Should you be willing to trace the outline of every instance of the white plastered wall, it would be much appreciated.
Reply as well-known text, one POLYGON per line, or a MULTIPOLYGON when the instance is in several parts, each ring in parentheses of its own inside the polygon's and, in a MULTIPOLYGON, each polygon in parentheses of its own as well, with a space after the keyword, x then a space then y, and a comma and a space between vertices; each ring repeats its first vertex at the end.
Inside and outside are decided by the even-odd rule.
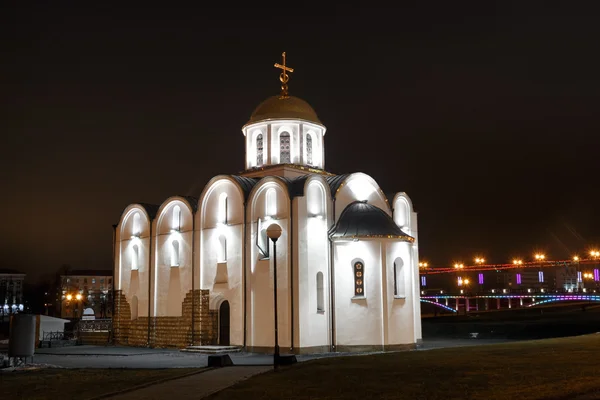
POLYGON ((297 303, 296 344, 302 347, 327 346, 330 344, 330 322, 331 318, 330 297, 329 262, 329 244, 327 233, 330 218, 331 200, 328 187, 324 178, 320 176, 313 176, 307 180, 305 185, 304 196, 298 198, 298 220, 297 224, 298 240, 298 262, 294 272, 297 284, 295 288, 295 305, 297 303), (324 305, 323 310, 317 310, 317 275, 320 271, 323 275, 323 295, 324 305))
POLYGON ((247 127, 242 131, 244 132, 246 144, 246 169, 250 169, 261 165, 268 164, 268 157, 269 144, 267 128, 267 124, 254 124, 247 127), (263 134, 263 151, 262 164, 257 164, 257 138, 259 134, 263 134))
POLYGON ((261 347, 272 348, 274 344, 274 322, 273 269, 274 265, 273 246, 269 239, 270 258, 262 260, 257 244, 257 220, 262 219, 261 227, 266 229, 271 223, 276 223, 281 227, 282 233, 277 243, 278 321, 279 346, 283 349, 291 346, 290 328, 291 324, 291 314, 290 310, 291 302, 289 264, 290 237, 289 232, 289 207, 290 201, 286 186, 277 178, 270 177, 263 179, 255 186, 248 199, 248 210, 247 221, 250 225, 247 240, 247 290, 246 297, 248 302, 247 313, 247 345, 253 347, 261 347), (274 190, 276 204, 274 212, 268 212, 266 204, 266 198, 268 190, 274 190))
POLYGON ((394 196, 393 205, 393 218, 395 223, 406 233, 416 240, 410 246, 411 257, 410 270, 412 277, 412 284, 410 288, 410 294, 412 299, 413 317, 414 336, 417 341, 422 340, 421 317, 419 273, 418 228, 417 214, 414 210, 412 202, 406 193, 400 192, 394 196))
POLYGON ((414 297, 414 287, 418 282, 418 277, 414 276, 412 244, 409 242, 390 240, 386 240, 383 249, 386 253, 386 272, 387 278, 386 289, 387 295, 385 300, 387 312, 387 320, 386 344, 415 344, 418 338, 414 335, 416 330, 415 324, 416 320, 415 315, 415 303, 420 308, 419 297, 414 297), (394 282, 394 270, 397 263, 397 282, 394 282), (394 295, 394 283, 398 285, 397 295, 394 295))
POLYGON ((182 316, 182 304, 186 295, 192 288, 192 257, 193 215, 191 206, 185 199, 178 197, 173 197, 166 200, 158 211, 153 230, 155 258, 156 262, 153 268, 152 281, 152 291, 153 295, 152 308, 152 315, 157 317, 168 316, 182 316), (175 240, 178 244, 178 258, 173 245, 175 240), (177 218, 176 211, 177 207, 179 211, 179 218, 177 218))
POLYGON ((320 168, 324 168, 324 129, 323 129, 316 125, 308 123, 304 123, 301 125, 302 129, 302 144, 301 151, 303 164, 320 168), (312 161, 309 163, 308 152, 307 139, 309 135, 312 137, 312 161))
POLYGON ((380 345, 384 344, 382 288, 381 247, 379 240, 361 240, 357 241, 335 240, 333 246, 335 285, 335 333, 337 346, 380 345), (353 263, 360 259, 364 265, 364 290, 365 296, 354 297, 354 276, 353 263))
POLYGON ((244 199, 242 190, 233 178, 226 176, 217 176, 206 186, 199 200, 200 209, 197 214, 199 231, 198 245, 200 249, 200 269, 199 288, 210 290, 210 308, 217 311, 223 301, 228 301, 230 308, 230 344, 243 346, 243 309, 244 305, 243 290, 243 235, 244 199), (227 196, 227 202, 226 221, 222 221, 220 217, 223 193, 227 196), (225 239, 226 251, 226 259, 220 259, 221 236, 225 239))
POLYGON ((116 230, 115 285, 115 290, 121 290, 132 308, 137 302, 137 310, 131 310, 131 315, 141 317, 148 316, 149 268, 150 228, 151 224, 148 215, 143 207, 133 203, 125 209, 116 230), (138 253, 137 269, 133 269, 133 246, 138 246, 138 253), (134 230, 134 220, 138 214, 139 227, 134 230))
POLYGON ((274 120, 267 123, 258 123, 246 126, 243 130, 245 136, 246 148, 246 160, 245 164, 247 169, 258 167, 262 165, 275 165, 281 163, 280 148, 280 134, 287 131, 290 135, 290 163, 324 168, 324 141, 325 127, 300 120, 289 120, 274 120), (256 139, 259 133, 263 135, 263 164, 257 163, 257 152, 256 139), (312 162, 308 162, 306 149, 307 149, 306 139, 309 134, 313 137, 312 150, 312 162))

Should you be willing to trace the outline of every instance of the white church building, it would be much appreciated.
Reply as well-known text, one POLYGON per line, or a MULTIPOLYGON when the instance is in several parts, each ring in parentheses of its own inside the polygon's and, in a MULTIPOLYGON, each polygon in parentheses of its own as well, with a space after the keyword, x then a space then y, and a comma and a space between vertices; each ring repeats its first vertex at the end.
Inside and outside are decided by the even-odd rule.
POLYGON ((387 197, 372 177, 360 172, 337 175, 325 171, 325 127, 308 103, 287 93, 288 68, 283 61, 282 94, 265 99, 254 111, 242 129, 245 146, 245 170, 239 175, 217 175, 206 184, 199 198, 172 196, 159 205, 135 203, 125 208, 115 228, 115 295, 114 338, 117 343, 153 347, 181 347, 210 344, 239 346, 249 352, 272 352, 274 345, 274 261, 277 265, 278 339, 282 353, 307 353, 337 351, 387 350, 415 347, 421 340, 417 220, 410 198, 403 192, 387 197), (274 252, 265 230, 272 224, 280 225, 282 232, 274 252))

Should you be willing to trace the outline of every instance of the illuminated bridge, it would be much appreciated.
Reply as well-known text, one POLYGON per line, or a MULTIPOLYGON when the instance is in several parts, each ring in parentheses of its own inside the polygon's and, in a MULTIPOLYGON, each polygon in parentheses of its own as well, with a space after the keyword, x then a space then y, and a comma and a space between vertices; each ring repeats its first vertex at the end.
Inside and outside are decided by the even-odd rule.
POLYGON ((431 304, 436 307, 454 313, 465 313, 477 311, 490 311, 504 309, 531 307, 559 302, 595 302, 600 303, 600 295, 593 294, 567 293, 546 294, 542 293, 536 293, 532 294, 497 294, 487 295, 483 294, 463 295, 421 295, 421 302, 427 304, 431 304))

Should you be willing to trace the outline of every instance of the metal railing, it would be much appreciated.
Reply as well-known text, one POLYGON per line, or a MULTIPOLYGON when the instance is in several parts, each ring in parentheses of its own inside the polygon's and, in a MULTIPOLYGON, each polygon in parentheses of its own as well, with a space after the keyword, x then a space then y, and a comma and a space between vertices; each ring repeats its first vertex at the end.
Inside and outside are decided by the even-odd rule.
POLYGON ((96 319, 94 320, 82 320, 78 322, 78 326, 77 330, 80 332, 110 332, 112 329, 112 319, 96 319))

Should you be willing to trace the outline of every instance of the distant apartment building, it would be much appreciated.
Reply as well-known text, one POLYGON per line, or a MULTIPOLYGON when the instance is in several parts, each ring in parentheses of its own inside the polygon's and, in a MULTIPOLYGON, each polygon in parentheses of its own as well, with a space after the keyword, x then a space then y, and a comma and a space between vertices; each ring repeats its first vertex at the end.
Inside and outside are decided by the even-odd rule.
POLYGON ((24 311, 24 298, 23 294, 24 280, 26 275, 14 270, 4 269, 0 269, 0 318, 4 319, 8 315, 24 311))
POLYGON ((60 308, 59 313, 61 318, 74 319, 82 318, 84 310, 89 309, 93 309, 95 318, 112 318, 112 301, 113 279, 111 270, 78 270, 76 271, 71 271, 66 275, 60 275, 60 286, 57 302, 60 308))

